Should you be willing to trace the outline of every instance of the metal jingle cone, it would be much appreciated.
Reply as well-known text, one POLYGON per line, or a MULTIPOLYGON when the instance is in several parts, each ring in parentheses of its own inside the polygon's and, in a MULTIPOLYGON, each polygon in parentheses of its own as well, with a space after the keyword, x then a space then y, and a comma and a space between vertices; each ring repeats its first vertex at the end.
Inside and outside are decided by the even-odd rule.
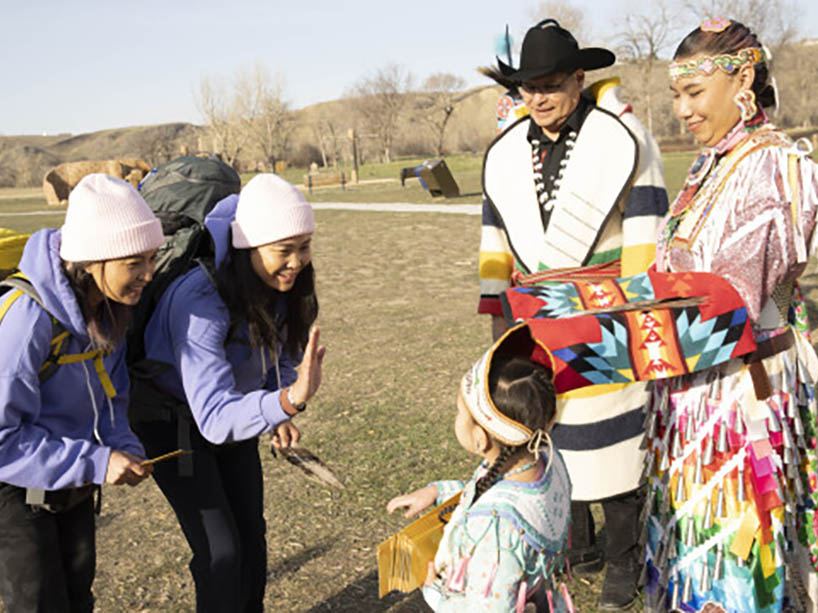
POLYGON ((667 416, 667 411, 669 399, 669 391, 667 385, 663 385, 661 389, 658 407, 658 411, 663 417, 665 420, 667 416))
POLYGON ((671 463, 670 464, 669 451, 666 446, 662 452, 660 457, 660 461, 658 466, 659 470, 663 472, 667 471, 670 467, 671 463))
POLYGON ((678 506, 686 500, 685 494, 683 469, 681 467, 678 473, 678 475, 676 488, 675 493, 675 500, 678 506))
POLYGON ((645 481, 651 476, 652 476, 655 457, 655 452, 652 450, 648 450, 646 454, 644 465, 640 481, 645 481))
POLYGON ((701 452, 697 452, 696 457, 696 465, 694 475, 694 485, 701 485, 703 481, 702 470, 702 456, 701 452))
POLYGON ((678 556, 677 541, 675 534, 671 533, 671 535, 667 545, 667 559, 674 559, 678 556))
POLYGON ((641 563, 641 569, 637 584, 637 587, 641 588, 647 585, 648 579, 648 566, 646 562, 641 563))
POLYGON ((670 507, 670 493, 667 488, 664 492, 660 509, 660 516, 665 517, 669 513, 670 507))
POLYGON ((679 577, 678 572, 674 577, 672 590, 671 594, 671 598, 670 609, 673 610, 679 609, 680 603, 680 592, 679 577))
POLYGON ((785 450, 793 448, 793 442, 792 435, 788 426, 785 423, 782 427, 782 432, 783 446, 785 450))
POLYGON ((692 575, 689 570, 685 578, 683 591, 682 592, 682 602, 689 602, 692 598, 692 575))
POLYGON ((678 458, 682 455, 683 451, 682 443, 681 438, 681 433, 677 427, 675 434, 673 438, 672 455, 674 459, 678 458))
POLYGON ((797 412, 793 420, 793 426, 796 436, 804 436, 804 429, 802 421, 799 413, 797 412))
POLYGON ((801 480, 800 474, 796 474, 795 478, 793 479, 793 483, 796 493, 796 497, 800 500, 803 496, 804 492, 803 487, 801 480))
POLYGON ((744 478, 744 467, 742 462, 738 467, 737 486, 737 500, 741 502, 746 501, 746 496, 744 478))
POLYGON ((699 591, 703 593, 709 592, 711 588, 710 573, 707 556, 706 555, 702 565, 702 573, 700 582, 699 587, 699 591))
POLYGON ((655 558, 655 563, 660 573, 666 574, 668 566, 667 564, 668 556, 668 545, 665 541, 660 540, 657 545, 656 557, 655 558))
POLYGON ((709 493, 705 500, 706 506, 705 511, 705 515, 703 525, 703 530, 708 531, 712 526, 712 502, 709 493))
POLYGON ((685 433, 684 437, 685 441, 689 443, 694 437, 694 417, 691 411, 688 411, 686 416, 685 433))
POLYGON ((669 449, 671 442, 671 437, 675 428, 673 423, 667 425, 663 434, 662 439, 662 444, 665 449, 669 449))
POLYGON ((739 556, 736 556, 736 566, 740 568, 746 567, 746 563, 744 559, 739 556))
POLYGON ((735 412, 734 429, 735 434, 744 434, 744 423, 742 414, 740 409, 737 408, 735 412))
POLYGON ((794 462, 791 461, 786 463, 786 474, 787 478, 793 480, 798 478, 798 468, 794 462))
POLYGON ((727 426, 726 421, 722 420, 719 426, 719 432, 716 444, 716 450, 722 453, 728 452, 729 448, 729 443, 727 433, 727 426))
POLYGON ((688 547, 692 547, 696 545, 695 524, 694 517, 690 515, 687 522, 685 540, 685 545, 688 547))
POLYGON ((717 502, 716 507, 716 517, 721 519, 725 517, 725 497, 723 483, 719 483, 718 490, 717 502))
POLYGON ((713 571, 713 581, 720 581, 723 577, 723 544, 719 541, 716 552, 716 556, 713 571))
POLYGON ((712 464, 713 460, 714 445, 713 436, 708 434, 705 438, 704 452, 702 459, 702 464, 705 466, 712 464))
POLYGON ((797 438, 796 444, 797 448, 806 449, 807 447, 805 439, 803 435, 798 435, 797 438))

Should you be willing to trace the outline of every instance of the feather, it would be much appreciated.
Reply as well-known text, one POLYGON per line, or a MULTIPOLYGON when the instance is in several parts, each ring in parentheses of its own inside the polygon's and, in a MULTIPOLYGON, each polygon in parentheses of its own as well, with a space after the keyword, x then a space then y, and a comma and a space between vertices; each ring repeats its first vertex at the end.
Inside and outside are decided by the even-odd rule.
POLYGON ((494 67, 482 66, 477 69, 479 73, 490 78, 507 89, 512 91, 516 91, 517 87, 516 83, 503 74, 498 68, 494 67))
POLYGON ((329 467, 324 464, 313 452, 302 446, 292 446, 287 448, 279 448, 278 453, 291 464, 295 466, 305 473, 308 478, 324 485, 340 489, 346 489, 346 487, 329 467))

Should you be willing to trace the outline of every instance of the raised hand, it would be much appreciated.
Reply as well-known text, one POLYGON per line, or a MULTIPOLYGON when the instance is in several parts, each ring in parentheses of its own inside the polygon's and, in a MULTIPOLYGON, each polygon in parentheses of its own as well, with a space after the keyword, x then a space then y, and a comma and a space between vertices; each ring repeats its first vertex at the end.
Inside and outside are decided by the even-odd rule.
POLYGON ((319 337, 319 327, 312 327, 301 364, 299 368, 298 378, 292 385, 290 389, 291 393, 290 398, 295 405, 300 405, 305 403, 313 396, 320 386, 322 375, 322 363, 327 347, 318 345, 319 337))

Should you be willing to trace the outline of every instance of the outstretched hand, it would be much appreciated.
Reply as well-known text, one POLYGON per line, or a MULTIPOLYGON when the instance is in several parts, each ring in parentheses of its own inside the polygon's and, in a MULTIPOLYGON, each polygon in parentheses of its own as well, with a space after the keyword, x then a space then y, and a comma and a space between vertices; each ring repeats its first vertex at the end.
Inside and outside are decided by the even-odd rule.
POLYGON ((389 514, 400 508, 406 508, 404 515, 407 518, 414 517, 435 503, 438 495, 438 491, 436 485, 429 485, 411 493, 398 496, 389 501, 386 509, 389 514))
POLYGON ((322 375, 322 363, 327 347, 318 345, 319 337, 319 328, 316 326, 311 329, 299 370, 298 377, 291 387, 291 394, 294 404, 304 404, 313 396, 320 386, 322 375))

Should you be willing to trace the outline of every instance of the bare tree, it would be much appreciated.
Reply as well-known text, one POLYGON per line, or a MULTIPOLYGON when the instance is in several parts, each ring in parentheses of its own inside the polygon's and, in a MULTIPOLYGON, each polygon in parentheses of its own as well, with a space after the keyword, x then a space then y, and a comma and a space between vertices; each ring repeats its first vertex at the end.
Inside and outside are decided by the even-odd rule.
POLYGON ((332 166, 336 168, 341 152, 344 130, 339 120, 326 112, 322 111, 311 124, 313 138, 318 145, 322 158, 323 166, 325 167, 332 166))
POLYGON ((451 73, 437 73, 428 77, 421 88, 421 92, 417 99, 416 114, 417 119, 427 127, 433 139, 435 155, 439 157, 443 155, 444 141, 446 128, 465 87, 466 83, 464 79, 451 73))
POLYGON ((618 55, 637 64, 642 69, 639 89, 646 113, 647 127, 649 132, 653 132, 653 97, 656 84, 653 79, 654 67, 660 60, 660 56, 674 39, 676 32, 673 24, 676 23, 676 17, 664 0, 660 0, 648 5, 638 5, 644 12, 639 12, 635 3, 622 19, 620 29, 616 37, 618 55))
POLYGON ((585 15, 582 9, 561 0, 550 0, 546 1, 540 1, 534 9, 529 10, 528 14, 531 20, 532 24, 547 18, 552 18, 558 21, 560 26, 572 33, 572 34, 582 46, 590 39, 590 30, 586 20, 585 15))
POLYGON ((391 162, 398 121, 404 110, 407 100, 406 94, 410 91, 413 79, 411 74, 402 65, 390 64, 375 71, 371 76, 362 78, 352 88, 352 95, 358 99, 355 107, 361 119, 361 123, 367 133, 372 133, 380 148, 382 161, 391 162))
POLYGON ((240 117, 247 132, 247 138, 258 148, 270 170, 275 172, 275 161, 286 157, 295 121, 289 104, 284 98, 284 84, 280 75, 271 76, 269 70, 262 64, 258 62, 251 74, 240 77, 236 85, 237 94, 236 99, 240 117))
POLYGON ((753 31, 763 43, 774 49, 795 40, 800 31, 798 20, 805 8, 800 0, 684 0, 684 6, 699 21, 712 17, 725 17, 741 22, 753 31))
POLYGON ((239 155, 247 140, 247 132, 243 127, 234 104, 234 100, 225 81, 208 77, 203 77, 200 82, 199 90, 195 95, 196 104, 203 118, 210 137, 212 152, 220 154, 225 162, 230 165, 236 165, 239 155))

